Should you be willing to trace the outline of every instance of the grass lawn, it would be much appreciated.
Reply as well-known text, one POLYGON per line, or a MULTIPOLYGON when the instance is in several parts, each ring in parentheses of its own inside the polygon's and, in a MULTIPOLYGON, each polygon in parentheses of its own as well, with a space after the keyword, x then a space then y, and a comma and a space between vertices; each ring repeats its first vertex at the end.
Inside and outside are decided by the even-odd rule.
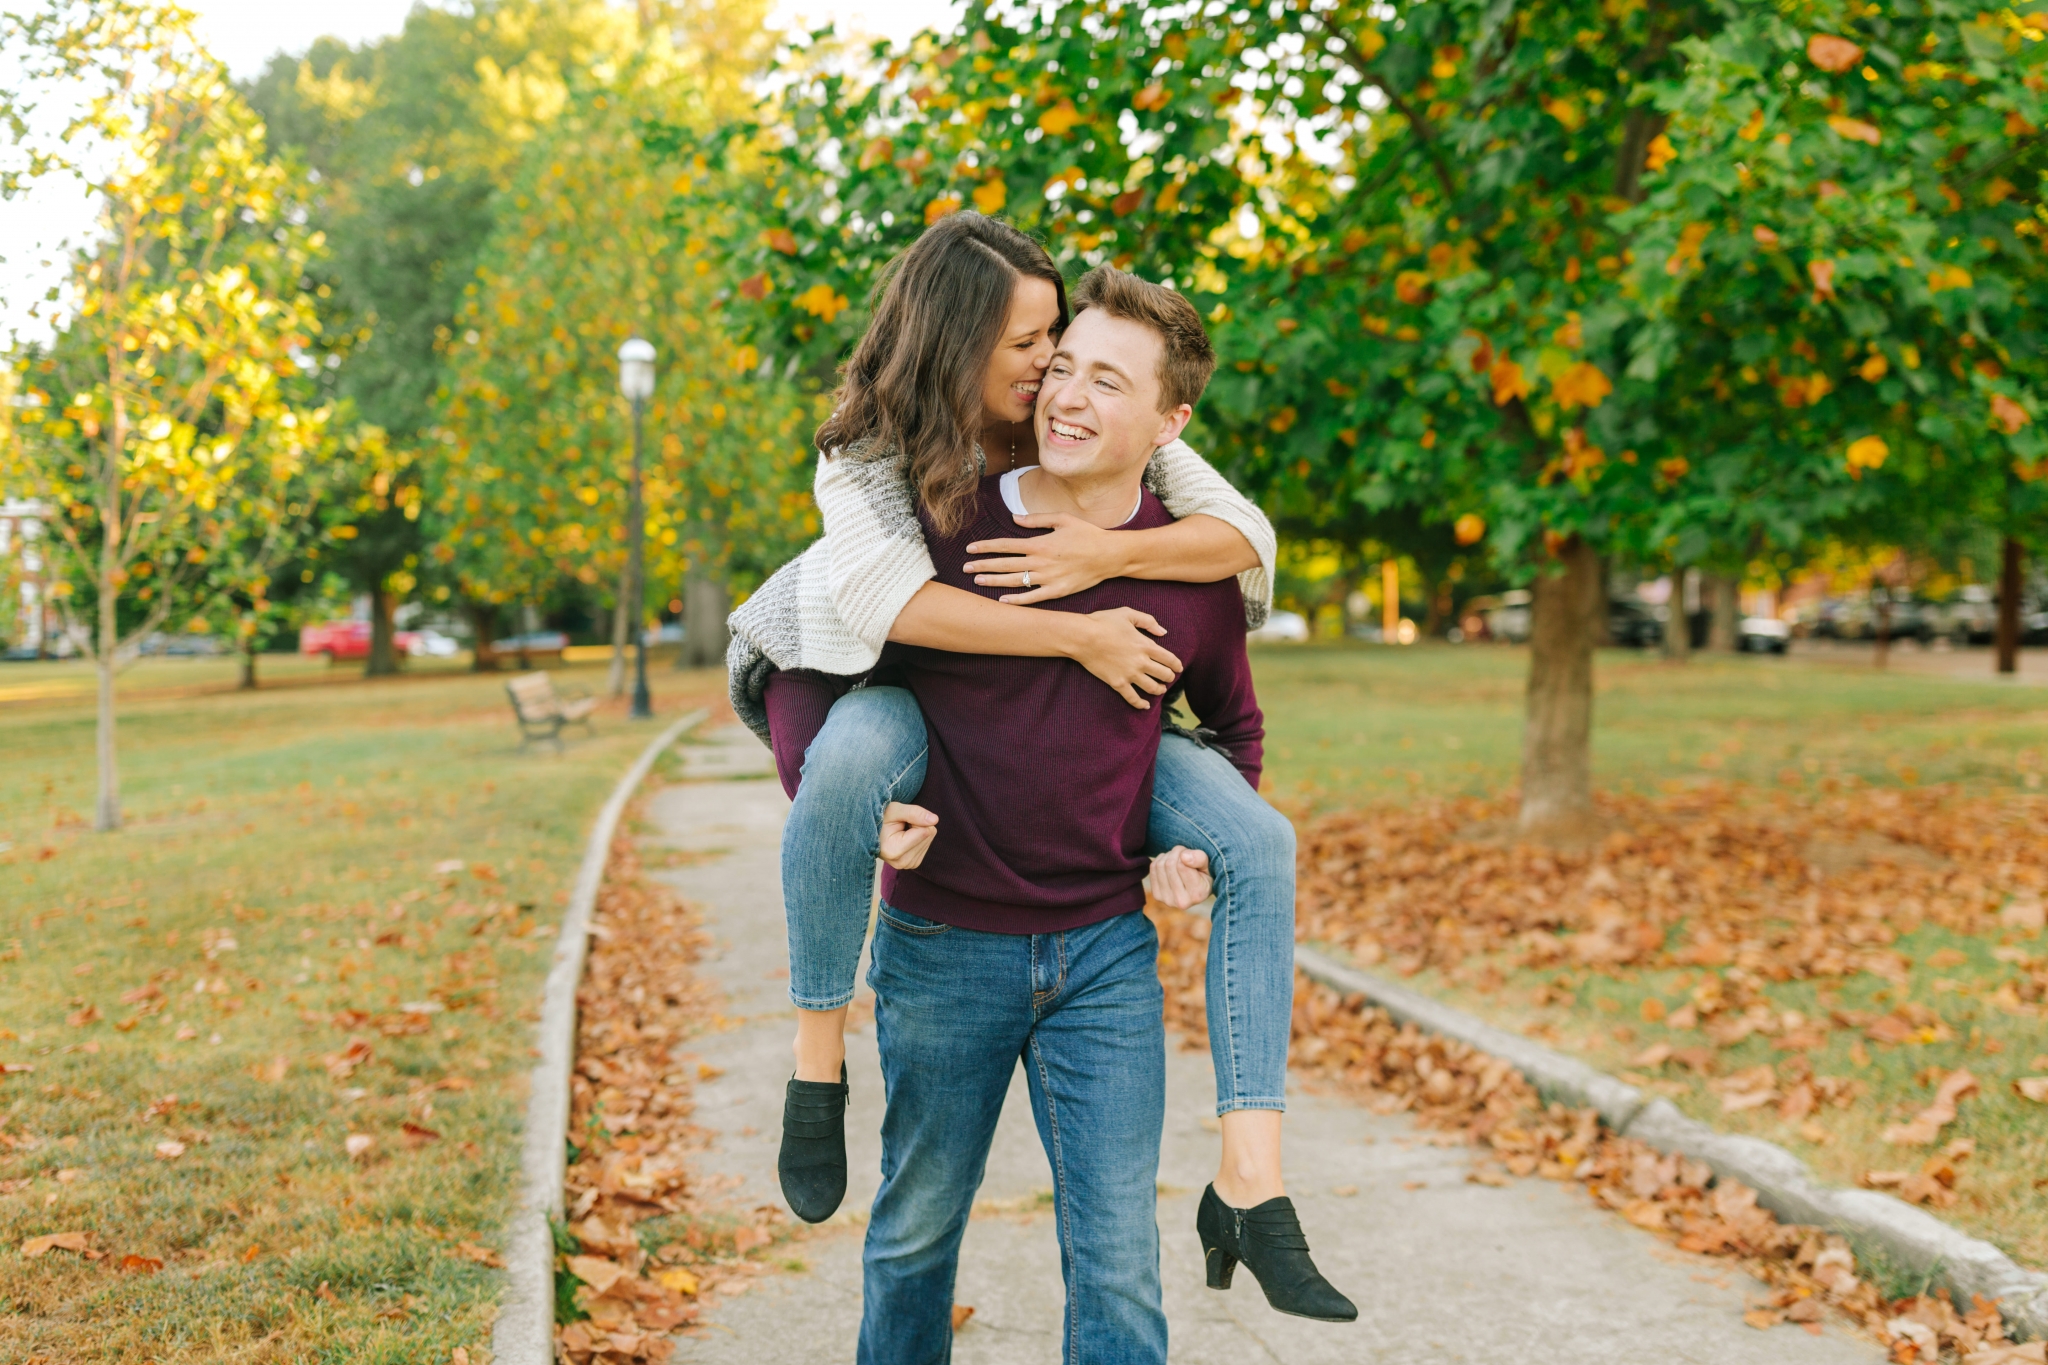
MULTIPOLYGON (((1954 782, 1985 790, 2038 790, 2048 774, 2048 688, 1942 678, 1831 661, 1701 654, 1679 667, 1645 651, 1601 651, 1595 667, 1595 785, 1607 790, 1657 792, 1676 782, 1714 778, 1749 784, 1811 786, 1853 775, 1876 785, 1954 782)), ((1519 769, 1527 651, 1515 646, 1261 646, 1252 657, 1267 726, 1267 769, 1274 798, 1326 809, 1410 795, 1494 795, 1514 787, 1519 769)))
POLYGON ((2048 937, 2036 925, 2048 887, 2048 830, 2035 837, 2048 765, 2048 690, 1817 660, 1698 656, 1684 667, 1620 650, 1600 655, 1595 720, 1595 784, 1611 795, 1601 846, 1571 855, 1500 851, 1511 803, 1476 811, 1455 798, 1510 796, 1517 776, 1525 651, 1498 647, 1393 649, 1342 646, 1262 649, 1254 659, 1267 720, 1270 793, 1303 815, 1364 811, 1370 852, 1350 855, 1331 925, 1343 926, 1351 897, 1360 929, 1409 932, 1381 969, 1415 971, 1415 984, 1611 1071, 1628 1072, 1706 1122, 1779 1140, 1836 1182, 1938 1173, 1949 1141, 1974 1142, 1933 1198, 1938 1213, 2035 1265, 2048 1265, 2048 1108, 2014 1094, 2015 1079, 2048 1074, 2048 937), (1935 1143, 1888 1143, 1883 1132, 1930 1106, 1941 1078, 1966 1068, 1982 1086, 1935 1143), (1573 946, 1605 921, 1652 928, 1652 949, 1628 964, 1572 961, 1573 946), (1799 935, 1823 933, 1868 951, 1829 968, 1799 961, 1799 935), (1537 920, 1551 925, 1564 960, 1537 962, 1521 931, 1537 920), (1697 931, 1723 907, 1723 951, 1700 957, 1697 931), (1425 945, 1469 930, 1480 947, 1433 953, 1425 945), (1764 1026, 1730 1042, 1730 1022, 1748 1014, 1764 1026))
MULTIPOLYGON (((486 1265, 516 1183, 518 1136, 538 988, 591 817, 653 728, 610 703, 564 753, 519 750, 500 677, 447 674, 239 693, 206 691, 232 678, 232 661, 150 661, 126 674, 120 745, 127 828, 106 836, 91 833, 93 728, 88 689, 0 705, 0 1153, 0 1360, 446 1362, 456 1346, 483 1347, 500 1276, 486 1265), (31 1238, 84 1232, 87 1250, 21 1254, 31 1238)), ((723 697, 723 675, 655 673, 660 716, 723 697)), ((81 665, 23 665, 0 672, 0 688, 69 686, 81 665)), ((557 673, 564 685, 602 686, 601 665, 557 673)), ((268 676, 327 670, 284 660, 268 676)))

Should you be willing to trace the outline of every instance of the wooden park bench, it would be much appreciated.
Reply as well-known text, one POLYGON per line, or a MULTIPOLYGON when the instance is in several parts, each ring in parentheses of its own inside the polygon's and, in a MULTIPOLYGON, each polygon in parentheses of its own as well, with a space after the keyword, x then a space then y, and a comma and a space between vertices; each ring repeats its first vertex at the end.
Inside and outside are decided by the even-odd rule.
POLYGON ((562 747, 560 733, 566 725, 579 724, 594 735, 590 718, 599 704, 597 698, 582 694, 564 697, 556 692, 550 677, 546 672, 531 672, 512 679, 506 685, 521 732, 522 750, 535 739, 552 740, 559 751, 562 747))

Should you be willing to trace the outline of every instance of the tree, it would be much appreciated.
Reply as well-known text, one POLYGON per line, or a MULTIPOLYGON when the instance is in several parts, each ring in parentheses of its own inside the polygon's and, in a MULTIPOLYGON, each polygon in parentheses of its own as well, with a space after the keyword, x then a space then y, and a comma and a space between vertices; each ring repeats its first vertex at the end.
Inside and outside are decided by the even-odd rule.
POLYGON ((1107 260, 1184 288, 1207 312, 1223 360, 1196 436, 1271 505, 1325 507, 1332 520, 1409 505, 1437 523, 1474 519, 1497 560, 1531 579, 1536 603, 1521 802, 1524 830, 1573 838, 1591 824, 1590 713, 1604 556, 1700 563, 1802 544, 1903 494, 1898 466, 1938 468, 1944 497, 1971 460, 2038 460, 2022 346, 1997 377, 1949 363, 2021 319, 2037 255, 2018 226, 2033 213, 2041 48, 2024 19, 1995 20, 1997 59, 1973 9, 1931 0, 1880 17, 1835 4, 1607 3, 1525 8, 1480 2, 1141 9, 1071 3, 969 13, 960 32, 877 54, 865 81, 801 51, 786 55, 783 94, 758 124, 700 147, 707 166, 754 154, 770 163, 720 244, 728 288, 762 349, 821 379, 861 322, 860 300, 878 264, 936 216, 971 204, 1045 235, 1074 267, 1107 260), (1919 165, 1975 165, 1984 188, 1968 201, 1935 191, 1919 165), (1913 118, 1909 150, 1864 117, 1873 101, 1913 118), (1924 326, 1940 341, 1941 367, 1919 365, 1909 335, 1924 326), (1914 377, 1896 394, 1872 356, 1914 377), (1987 413, 2004 428, 2004 445, 1980 439, 1987 413))
POLYGON ((98 829, 120 827, 113 682, 123 652, 180 606, 188 610, 216 552, 236 539, 243 509, 267 506, 322 451, 333 409, 300 402, 297 359, 319 325, 300 283, 321 242, 301 224, 285 170, 267 155, 262 127, 193 37, 184 11, 134 0, 48 0, 35 11, 0 17, 0 38, 25 79, 0 98, 0 112, 35 175, 70 174, 102 203, 97 241, 75 257, 66 295, 72 315, 51 346, 19 356, 28 406, 7 451, 16 485, 56 508, 51 540, 69 577, 89 585, 94 631, 87 646, 98 668, 98 829), (63 127, 55 140, 38 141, 39 100, 63 101, 63 127))

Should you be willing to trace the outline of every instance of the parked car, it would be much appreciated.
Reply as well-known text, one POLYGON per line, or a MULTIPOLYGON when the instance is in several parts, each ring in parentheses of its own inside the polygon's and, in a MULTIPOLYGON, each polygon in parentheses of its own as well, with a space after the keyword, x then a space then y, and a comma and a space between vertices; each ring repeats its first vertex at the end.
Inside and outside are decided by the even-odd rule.
POLYGON ((492 653, 502 655, 524 653, 559 653, 567 647, 569 640, 565 633, 553 631, 535 631, 516 636, 494 640, 489 647, 492 653))
POLYGON ((1912 638, 1927 644, 1936 634, 1936 616, 1924 601, 1914 598, 1908 590, 1879 587, 1831 600, 1823 606, 1815 633, 1822 636, 1846 640, 1868 640, 1877 638, 1885 609, 1889 609, 1889 637, 1894 640, 1912 638))
POLYGON ((406 653, 413 657, 452 657, 460 651, 460 643, 451 637, 431 629, 424 629, 405 633, 407 638, 406 653))
MULTIPOLYGON (((299 652, 307 656, 324 656, 331 662, 366 659, 370 652, 372 629, 368 620, 345 620, 307 626, 301 629, 299 652)), ((419 636, 416 632, 400 631, 393 635, 394 650, 403 655, 415 654, 419 636)))
POLYGON ((1742 652, 1785 654, 1788 650, 1793 628, 1786 622, 1772 617, 1745 617, 1740 621, 1738 629, 1738 647, 1742 652))
POLYGON ((1664 628, 1652 608, 1638 599, 1623 597, 1610 599, 1608 621, 1609 637, 1615 645, 1630 648, 1655 647, 1663 642, 1664 628))
POLYGON ((1531 626, 1533 594, 1525 588, 1502 593, 1495 604, 1482 612, 1487 637, 1513 643, 1524 643, 1529 639, 1531 626))
POLYGON ((1932 634, 1946 637, 1958 645, 1985 643, 1995 639, 1997 624, 1997 606, 1993 589, 1985 585, 1971 584, 1963 586, 1943 602, 1929 605, 1927 613, 1932 634))
POLYGON ((33 662, 38 660, 39 653, 36 647, 28 645, 15 645, 0 653, 0 662, 33 662))
POLYGON ((1263 643, 1283 642, 1288 643, 1306 642, 1310 637, 1309 625, 1305 617, 1292 611, 1275 610, 1270 613, 1266 624, 1258 630, 1249 633, 1248 640, 1263 643))

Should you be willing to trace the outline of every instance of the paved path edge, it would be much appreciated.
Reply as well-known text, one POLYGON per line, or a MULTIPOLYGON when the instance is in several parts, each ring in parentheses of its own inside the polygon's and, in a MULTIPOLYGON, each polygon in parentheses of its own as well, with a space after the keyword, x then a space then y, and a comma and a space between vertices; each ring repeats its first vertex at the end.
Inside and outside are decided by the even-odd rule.
POLYGON ((1760 1203, 1788 1221, 1818 1226, 1846 1235, 1860 1255, 1948 1288, 1961 1304, 1980 1294, 1998 1302, 2009 1330, 2019 1339, 2048 1337, 2048 1276, 2024 1269, 1987 1241, 1968 1236, 1925 1211, 1886 1193, 1823 1184, 1803 1161, 1779 1145, 1757 1138, 1722 1133, 1683 1114, 1676 1106, 1547 1047, 1487 1023, 1466 1012, 1303 945, 1296 946, 1295 963, 1307 976, 1344 994, 1363 997, 1401 1022, 1460 1041, 1514 1065, 1546 1099, 1597 1110, 1610 1129, 1664 1152, 1705 1162, 1717 1174, 1756 1189, 1760 1203))
POLYGON ((537 1040, 539 1060, 532 1070, 521 1161, 522 1195, 505 1231, 506 1285, 493 1331, 493 1365, 550 1365, 554 1360, 554 1243, 549 1219, 561 1216, 577 1014, 576 995, 587 957, 590 922, 616 828, 634 792, 662 753, 709 714, 698 708, 675 720, 652 741, 618 782, 592 828, 566 910, 544 989, 537 1040))

